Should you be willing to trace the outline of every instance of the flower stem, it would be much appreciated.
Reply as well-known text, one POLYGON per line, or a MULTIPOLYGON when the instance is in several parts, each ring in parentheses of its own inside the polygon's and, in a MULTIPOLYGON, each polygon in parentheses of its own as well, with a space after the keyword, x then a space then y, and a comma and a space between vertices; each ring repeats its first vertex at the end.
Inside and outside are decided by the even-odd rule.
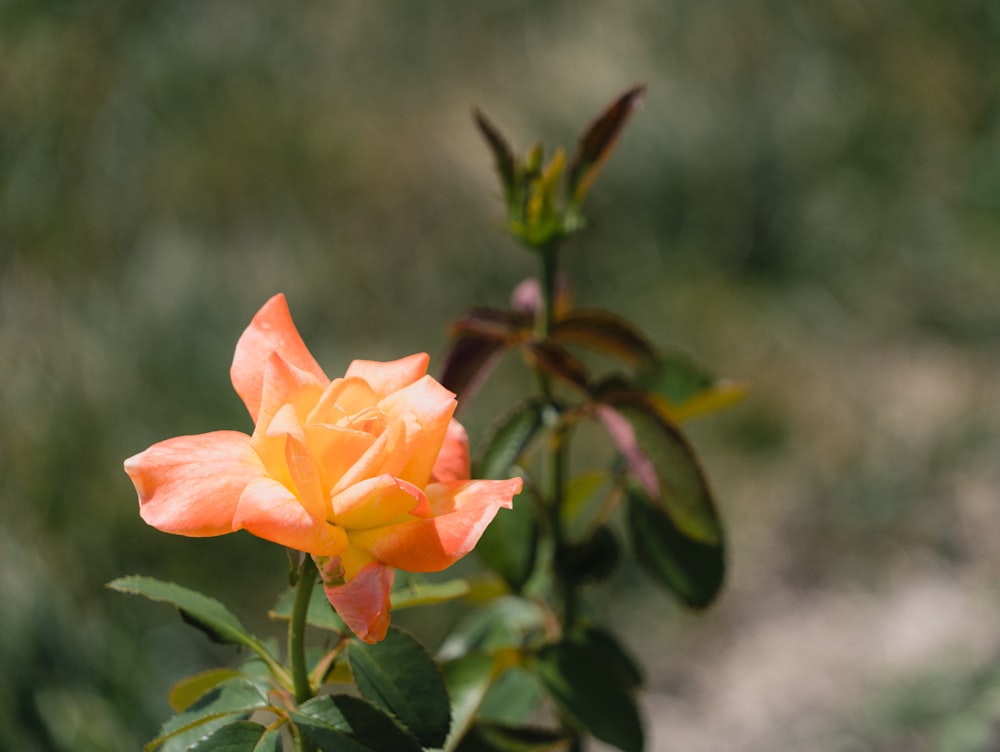
POLYGON ((313 697, 314 693, 310 683, 306 664, 304 640, 307 614, 312 591, 316 578, 316 569, 311 556, 304 554, 299 572, 297 587, 288 633, 288 649, 292 672, 296 704, 300 705, 313 697))

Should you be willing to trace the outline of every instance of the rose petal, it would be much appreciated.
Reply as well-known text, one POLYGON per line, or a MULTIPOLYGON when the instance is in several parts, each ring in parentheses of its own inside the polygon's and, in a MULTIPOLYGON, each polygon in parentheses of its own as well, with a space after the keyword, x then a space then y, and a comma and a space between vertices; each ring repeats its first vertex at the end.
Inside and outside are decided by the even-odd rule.
POLYGON ((282 484, 270 478, 261 478, 249 484, 240 498, 232 524, 232 530, 244 529, 254 535, 290 548, 316 555, 327 556, 338 556, 348 545, 347 535, 343 529, 328 523, 324 519, 312 517, 294 494, 282 484))
POLYGON ((429 363, 429 356, 425 353, 419 353, 394 361, 384 362, 361 360, 354 360, 348 367, 345 377, 359 377, 365 380, 380 398, 384 397, 397 391, 421 378, 426 374, 429 363))
POLYGON ((328 515, 327 503, 316 462, 310 451, 305 430, 292 404, 287 404, 276 413, 268 428, 266 436, 261 436, 259 431, 255 431, 253 438, 254 447, 262 457, 271 477, 294 490, 311 516, 320 519, 325 519, 328 515))
POLYGON ((364 432, 318 424, 305 426, 307 442, 320 474, 321 484, 327 494, 350 467, 354 465, 375 442, 375 436, 364 432))
POLYGON ((455 395, 429 376, 425 376, 417 381, 386 397, 379 402, 379 407, 383 410, 390 425, 399 421, 405 421, 407 425, 406 446, 407 461, 405 466, 394 474, 421 487, 428 482, 448 430, 456 406, 455 395))
MULTIPOLYGON (((360 570, 352 580, 344 584, 330 585, 324 584, 324 591, 330 603, 350 629, 362 640, 368 643, 374 643, 384 639, 390 620, 390 594, 394 578, 394 570, 378 562, 373 562, 360 570)), ((322 576, 324 566, 318 562, 322 576)))
POLYGON ((383 526, 409 516, 426 517, 430 515, 430 507, 424 492, 412 484, 386 474, 357 483, 331 498, 333 520, 336 524, 349 530, 362 529, 383 526))
POLYGON ((469 442, 467 433, 463 426, 453 417, 449 423, 445 437, 431 473, 431 482, 462 481, 470 479, 470 464, 469 442))
POLYGON ((125 461, 124 466, 138 493, 142 518, 150 525, 165 532, 195 537, 214 536, 231 532, 233 518, 241 495, 250 483, 264 474, 264 467, 250 445, 250 436, 234 431, 220 431, 200 435, 176 437, 159 443, 125 461))
POLYGON ((268 426, 277 412, 286 405, 292 405, 299 420, 304 423, 310 413, 323 395, 326 384, 313 374, 289 363, 274 351, 269 357, 264 372, 259 410, 255 421, 257 425, 268 426))
POLYGON ((521 491, 522 483, 520 477, 503 481, 480 480, 434 484, 427 487, 426 492, 435 517, 364 530, 350 532, 351 543, 369 551, 379 560, 393 567, 415 572, 439 571, 451 565, 474 548, 486 527, 501 507, 510 508, 514 496, 521 491))
POLYGON ((238 341, 230 373, 233 386, 244 402, 252 418, 256 422, 260 408, 266 368, 272 353, 277 353, 287 363, 311 374, 324 385, 329 381, 302 340, 292 320, 284 295, 278 294, 271 298, 257 313, 238 341))

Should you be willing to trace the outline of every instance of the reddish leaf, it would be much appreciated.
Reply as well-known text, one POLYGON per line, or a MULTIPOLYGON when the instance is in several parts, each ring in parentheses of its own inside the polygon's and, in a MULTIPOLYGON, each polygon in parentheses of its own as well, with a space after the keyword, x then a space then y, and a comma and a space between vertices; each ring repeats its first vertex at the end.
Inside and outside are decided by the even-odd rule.
POLYGON ((470 310, 450 324, 449 331, 452 337, 459 337, 471 335, 505 341, 512 344, 530 331, 533 322, 532 316, 523 311, 478 307, 470 310))
POLYGON ((511 346, 501 340, 482 336, 467 336, 453 341, 446 357, 440 380, 441 384, 456 394, 458 402, 457 410, 461 410, 472 397, 493 369, 498 361, 511 346))
POLYGON ((493 155, 497 171, 503 185, 508 202, 515 189, 516 179, 516 158, 507 141, 500 132, 485 116, 481 111, 475 108, 474 113, 475 122, 484 137, 493 155))
POLYGON ((614 147, 627 121, 642 103, 645 92, 645 86, 639 85, 620 95, 597 119, 592 122, 581 137, 568 171, 568 182, 570 198, 577 204, 581 203, 597 174, 614 147))
POLYGON ((632 366, 656 362, 657 350, 639 329, 630 322, 612 313, 596 309, 574 309, 553 325, 552 337, 561 343, 579 345, 618 358, 632 366))
POLYGON ((712 493, 693 450, 678 428, 671 424, 643 393, 620 385, 598 391, 597 398, 602 404, 597 407, 597 415, 626 461, 630 471, 654 503, 661 507, 682 534, 696 541, 710 545, 721 545, 722 532, 712 493))
POLYGON ((550 341, 530 341, 526 343, 525 352, 534 365, 549 374, 577 387, 585 389, 589 382, 589 372, 585 365, 559 344, 550 341))

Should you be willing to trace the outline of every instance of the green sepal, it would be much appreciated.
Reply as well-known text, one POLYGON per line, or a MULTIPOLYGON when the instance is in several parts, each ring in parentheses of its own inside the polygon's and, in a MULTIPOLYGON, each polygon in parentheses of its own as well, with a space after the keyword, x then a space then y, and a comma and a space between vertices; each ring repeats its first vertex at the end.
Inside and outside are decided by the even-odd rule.
POLYGON ((356 682, 363 697, 392 714, 426 747, 439 747, 445 742, 451 721, 449 698, 441 669, 422 645, 408 633, 391 625, 385 638, 378 643, 368 644, 353 639, 348 646, 349 661, 356 682))
POLYGON ((632 482, 627 485, 627 517, 630 536, 637 560, 656 581, 673 592, 688 606, 699 610, 713 603, 725 580, 725 552, 723 543, 706 543, 691 539, 680 531, 661 506, 654 504, 640 484, 632 482))

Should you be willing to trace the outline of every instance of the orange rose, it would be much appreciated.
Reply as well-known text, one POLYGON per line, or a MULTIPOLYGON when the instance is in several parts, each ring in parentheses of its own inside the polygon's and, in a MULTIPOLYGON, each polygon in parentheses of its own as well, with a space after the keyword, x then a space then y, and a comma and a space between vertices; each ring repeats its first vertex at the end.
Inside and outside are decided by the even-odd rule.
POLYGON ((443 570, 470 551, 500 507, 510 508, 522 485, 519 478, 502 481, 470 480, 468 442, 464 429, 452 418, 456 397, 426 373, 429 357, 421 353, 392 362, 352 361, 344 377, 330 381, 309 352, 292 321, 284 295, 276 295, 261 308, 238 342, 231 370, 232 383, 256 424, 252 435, 226 430, 165 440, 124 462, 138 493, 142 519, 164 532, 192 536, 215 536, 242 529, 267 540, 311 554, 318 565, 328 599, 350 628, 365 642, 382 640, 389 622, 389 598, 395 568, 423 572, 443 570))

